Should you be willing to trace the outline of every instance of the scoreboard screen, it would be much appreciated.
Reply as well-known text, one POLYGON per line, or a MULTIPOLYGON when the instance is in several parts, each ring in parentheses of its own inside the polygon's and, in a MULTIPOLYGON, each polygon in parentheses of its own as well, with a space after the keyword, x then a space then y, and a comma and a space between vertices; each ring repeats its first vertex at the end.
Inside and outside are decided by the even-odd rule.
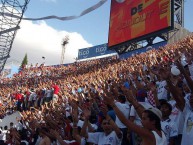
POLYGON ((113 46, 129 41, 145 37, 156 32, 160 32, 164 30, 168 30, 172 28, 173 26, 173 10, 172 3, 173 5, 173 0, 112 0, 111 3, 111 9, 109 27, 109 32, 108 45, 109 47, 113 46))

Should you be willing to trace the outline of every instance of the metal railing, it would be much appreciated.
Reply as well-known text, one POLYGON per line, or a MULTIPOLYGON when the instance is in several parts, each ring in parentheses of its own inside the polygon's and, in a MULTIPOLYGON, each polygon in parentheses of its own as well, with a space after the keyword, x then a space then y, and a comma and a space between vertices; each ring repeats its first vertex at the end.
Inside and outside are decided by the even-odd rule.
POLYGON ((10 53, 15 36, 17 31, 20 27, 19 26, 20 23, 24 13, 30 0, 1 0, 0 7, 0 72, 2 71, 8 58, 10 57, 10 53), (3 14, 7 13, 9 16, 3 14), (19 17, 14 17, 14 16, 18 16, 19 17))

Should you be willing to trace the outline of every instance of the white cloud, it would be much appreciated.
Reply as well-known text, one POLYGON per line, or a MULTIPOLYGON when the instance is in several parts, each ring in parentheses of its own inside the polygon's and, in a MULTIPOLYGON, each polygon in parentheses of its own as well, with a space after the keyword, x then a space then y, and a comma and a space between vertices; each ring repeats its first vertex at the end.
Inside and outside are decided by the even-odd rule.
POLYGON ((21 62, 26 52, 28 56, 28 62, 34 64, 39 63, 39 64, 43 62, 42 56, 46 57, 45 61, 46 65, 51 65, 60 64, 61 55, 62 49, 62 41, 65 36, 68 35, 70 40, 69 39, 69 44, 67 44, 66 49, 64 63, 68 63, 76 61, 73 59, 76 58, 78 54, 78 49, 93 46, 87 42, 81 35, 76 32, 73 32, 59 31, 51 27, 44 22, 46 21, 41 21, 37 23, 33 23, 30 21, 22 21, 20 27, 21 25, 21 29, 19 29, 16 35, 10 55, 12 57, 8 60, 14 59, 17 60, 21 62))

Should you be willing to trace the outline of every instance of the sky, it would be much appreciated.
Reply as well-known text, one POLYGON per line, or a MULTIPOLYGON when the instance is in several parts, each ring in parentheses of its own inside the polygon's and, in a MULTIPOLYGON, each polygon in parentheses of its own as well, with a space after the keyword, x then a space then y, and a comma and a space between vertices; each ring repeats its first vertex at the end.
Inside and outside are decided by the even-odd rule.
MULTIPOLYGON (((43 21, 30 21, 22 20, 20 25, 21 29, 18 30, 15 38, 8 62, 12 60, 19 62, 21 62, 27 52, 28 58, 28 62, 34 64, 38 63, 40 64, 44 62, 47 65, 61 64, 60 63, 62 48, 61 44, 64 37, 68 35, 70 40, 66 48, 64 63, 69 63, 74 62, 78 54, 78 49, 89 47, 102 44, 108 42, 108 35, 110 12, 110 0, 108 0, 104 5, 88 14, 73 20, 66 21, 62 21, 54 19, 43 21), (44 55, 45 60, 41 59, 44 55)), ((99 2, 101 0, 31 0, 27 7, 27 9, 24 14, 24 17, 31 18, 37 18, 51 15, 62 16, 68 16, 79 15, 82 11, 99 2)), ((193 32, 193 16, 192 18, 193 10, 193 0, 185 0, 185 28, 193 32)))

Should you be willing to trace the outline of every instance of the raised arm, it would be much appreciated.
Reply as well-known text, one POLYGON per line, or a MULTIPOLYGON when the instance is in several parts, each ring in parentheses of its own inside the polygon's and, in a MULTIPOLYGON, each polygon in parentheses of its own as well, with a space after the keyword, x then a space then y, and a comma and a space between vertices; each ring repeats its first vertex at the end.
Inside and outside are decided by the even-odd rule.
POLYGON ((63 140, 62 138, 56 130, 51 130, 50 133, 52 136, 56 138, 60 145, 70 145, 64 141, 63 140))
POLYGON ((127 119, 115 104, 113 99, 107 96, 104 96, 104 98, 105 102, 111 106, 122 123, 126 125, 124 126, 127 126, 127 128, 133 131, 139 135, 143 138, 148 138, 153 140, 154 138, 153 134, 148 130, 139 126, 127 119))
POLYGON ((143 113, 145 109, 142 105, 138 103, 136 99, 134 98, 133 91, 125 88, 126 87, 122 86, 121 89, 129 102, 132 104, 137 112, 137 113, 141 119, 142 117, 142 113, 143 113))
POLYGON ((122 132, 121 131, 116 124, 107 113, 107 107, 108 106, 104 105, 101 107, 101 112, 102 110, 103 114, 106 118, 107 121, 108 119, 108 121, 111 125, 116 134, 118 138, 122 138, 122 132))
POLYGON ((182 112, 185 106, 185 100, 184 98, 177 87, 173 85, 172 81, 170 79, 170 71, 166 69, 160 69, 160 74, 163 78, 164 79, 167 81, 167 85, 169 89, 169 90, 171 93, 177 104, 177 105, 182 112))
POLYGON ((80 143, 81 141, 81 137, 78 132, 78 125, 77 127, 78 119, 78 106, 75 104, 73 104, 72 107, 73 107, 72 110, 73 124, 73 128, 72 126, 73 130, 73 136, 76 141, 80 143))
POLYGON ((180 62, 177 62, 178 69, 180 70, 180 71, 184 76, 191 91, 192 93, 193 91, 193 81, 189 75, 188 74, 183 67, 180 62))
POLYGON ((80 132, 81 136, 85 136, 83 137, 88 138, 88 134, 87 129, 89 122, 90 112, 91 114, 90 110, 86 109, 84 109, 84 112, 85 118, 83 126, 81 130, 81 134, 80 132))

